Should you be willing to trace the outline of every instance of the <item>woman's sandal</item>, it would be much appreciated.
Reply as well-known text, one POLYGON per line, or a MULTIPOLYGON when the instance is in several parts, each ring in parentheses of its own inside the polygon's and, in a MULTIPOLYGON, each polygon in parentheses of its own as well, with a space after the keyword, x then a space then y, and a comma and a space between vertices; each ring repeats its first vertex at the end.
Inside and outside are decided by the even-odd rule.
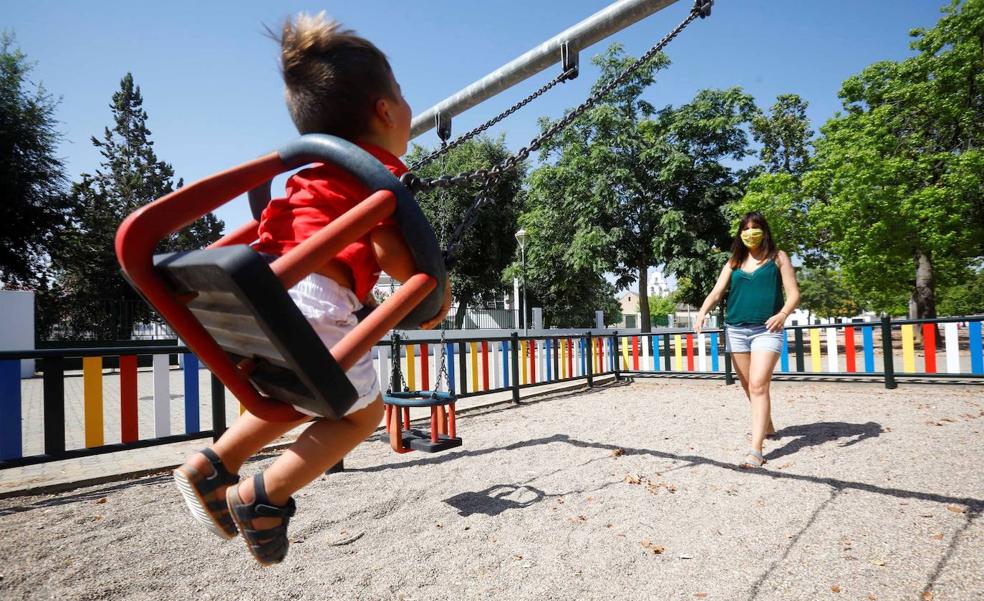
POLYGON ((754 469, 759 468, 765 465, 766 461, 762 453, 751 448, 746 454, 745 458, 739 464, 739 468, 746 469, 754 469), (752 457, 754 461, 749 461, 747 457, 752 457))
POLYGON ((234 538, 238 532, 225 501, 217 496, 219 489, 239 483, 239 476, 229 472, 220 459, 211 449, 206 448, 200 451, 210 463, 213 471, 212 475, 205 475, 186 463, 173 471, 175 482, 184 499, 193 518, 215 534, 226 540, 234 538))
POLYGON ((254 502, 245 503, 239 495, 238 487, 230 488, 227 494, 228 507, 252 555, 264 566, 280 563, 287 555, 289 541, 286 534, 289 521, 296 511, 295 499, 290 498, 285 506, 277 506, 271 503, 266 493, 262 474, 256 474, 253 479, 254 491, 254 502), (258 529, 253 527, 253 521, 262 518, 282 518, 281 524, 270 528, 258 529))

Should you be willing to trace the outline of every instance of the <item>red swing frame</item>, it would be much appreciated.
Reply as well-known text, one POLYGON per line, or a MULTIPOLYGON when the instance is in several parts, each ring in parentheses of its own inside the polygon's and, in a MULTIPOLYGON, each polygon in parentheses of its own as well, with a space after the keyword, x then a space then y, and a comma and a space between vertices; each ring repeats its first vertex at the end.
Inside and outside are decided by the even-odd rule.
MULTIPOLYGON (((233 199, 295 167, 285 164, 279 153, 275 152, 190 184, 139 209, 125 219, 118 229, 115 244, 116 253, 123 271, 133 284, 169 323, 175 332, 232 393, 247 410, 263 419, 285 422, 308 418, 287 403, 261 394, 248 379, 250 368, 246 361, 237 366, 184 304, 192 299, 176 296, 153 264, 154 250, 160 241, 233 199)), ((344 248, 362 236, 396 209, 397 201, 392 191, 378 190, 312 236, 274 261, 270 267, 285 289, 290 288, 344 248)), ((420 272, 412 276, 392 295, 329 351, 342 369, 346 371, 380 339, 414 309, 439 284, 433 276, 420 272)), ((212 244, 209 248, 253 243, 258 237, 258 222, 254 219, 212 244)))

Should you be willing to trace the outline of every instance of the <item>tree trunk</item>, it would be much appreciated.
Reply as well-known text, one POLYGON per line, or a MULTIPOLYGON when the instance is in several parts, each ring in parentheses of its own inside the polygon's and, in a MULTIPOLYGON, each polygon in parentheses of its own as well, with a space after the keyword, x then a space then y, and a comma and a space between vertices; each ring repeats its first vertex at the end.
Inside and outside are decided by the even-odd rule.
POLYGON ((454 321, 454 328, 459 330, 463 329, 463 324, 465 316, 467 312, 467 308, 468 304, 465 299, 459 299, 459 301, 456 310, 454 321))
POLYGON ((915 249, 914 254, 916 269, 915 287, 912 296, 913 303, 910 304, 910 319, 927 319, 936 317, 935 278, 931 257, 920 249, 915 249))
POLYGON ((648 265, 644 259, 639 268, 639 293, 638 293, 640 309, 640 328, 641 332, 646 333, 651 332, 651 317, 648 299, 648 265))

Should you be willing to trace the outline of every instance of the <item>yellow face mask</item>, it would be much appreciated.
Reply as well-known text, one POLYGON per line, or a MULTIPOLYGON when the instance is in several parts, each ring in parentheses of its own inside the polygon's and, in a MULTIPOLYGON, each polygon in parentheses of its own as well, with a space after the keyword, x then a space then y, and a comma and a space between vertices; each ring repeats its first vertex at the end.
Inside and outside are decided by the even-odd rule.
POLYGON ((742 231, 740 235, 742 241, 748 248, 753 250, 759 246, 763 240, 764 234, 763 230, 759 228, 749 228, 749 229, 742 231))

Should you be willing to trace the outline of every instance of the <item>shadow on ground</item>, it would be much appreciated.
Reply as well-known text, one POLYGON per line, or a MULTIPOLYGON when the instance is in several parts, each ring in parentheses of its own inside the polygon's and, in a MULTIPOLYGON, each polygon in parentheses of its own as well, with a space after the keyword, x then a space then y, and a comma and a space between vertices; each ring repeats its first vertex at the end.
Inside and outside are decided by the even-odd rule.
POLYGON ((773 450, 765 456, 767 460, 773 460, 796 453, 806 447, 815 446, 842 439, 847 439, 838 446, 843 447, 851 446, 870 438, 875 438, 883 432, 882 426, 874 422, 868 422, 861 424, 842 422, 819 422, 786 427, 776 432, 773 438, 779 440, 787 438, 795 438, 782 446, 773 450))

